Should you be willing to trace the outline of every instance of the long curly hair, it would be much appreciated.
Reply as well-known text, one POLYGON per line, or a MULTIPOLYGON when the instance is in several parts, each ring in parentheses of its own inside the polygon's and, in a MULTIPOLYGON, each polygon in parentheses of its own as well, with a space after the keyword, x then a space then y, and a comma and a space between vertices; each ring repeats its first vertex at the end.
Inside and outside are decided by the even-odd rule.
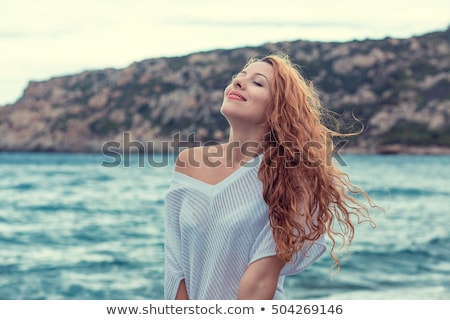
POLYGON ((376 226, 369 213, 369 207, 376 207, 364 191, 352 184, 347 174, 332 163, 333 137, 351 135, 360 133, 340 133, 327 127, 325 123, 331 114, 321 104, 318 93, 313 84, 305 79, 297 65, 293 64, 286 54, 273 54, 260 59, 252 58, 247 65, 256 61, 263 61, 273 66, 274 75, 271 87, 272 101, 267 110, 268 132, 263 141, 263 162, 258 173, 263 185, 263 197, 269 208, 270 221, 277 248, 277 254, 284 262, 289 262, 295 254, 306 249, 311 243, 319 239, 322 235, 327 234, 332 243, 330 254, 339 272, 341 265, 336 249, 338 242, 341 248, 350 246, 354 237, 354 223, 351 216, 356 217, 357 224, 366 221, 376 226), (368 201, 368 205, 363 204, 357 195, 361 195, 368 201))

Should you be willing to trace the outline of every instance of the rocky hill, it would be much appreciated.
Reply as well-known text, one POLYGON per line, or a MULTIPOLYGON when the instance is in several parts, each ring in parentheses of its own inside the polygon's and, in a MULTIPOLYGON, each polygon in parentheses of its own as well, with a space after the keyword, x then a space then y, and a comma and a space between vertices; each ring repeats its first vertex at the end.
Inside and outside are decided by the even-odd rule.
POLYGON ((347 150, 376 153, 441 153, 450 151, 450 29, 405 39, 368 40, 339 43, 301 41, 270 43, 260 46, 195 53, 186 56, 150 59, 133 63, 128 68, 87 71, 39 82, 31 81, 18 102, 0 108, 0 151, 100 152, 106 142, 118 142, 121 148, 128 148, 127 141, 152 142, 158 148, 165 146, 164 141, 172 141, 178 132, 184 138, 203 142, 222 141, 227 137, 227 123, 219 111, 224 89, 233 74, 240 70, 250 56, 282 51, 286 53, 301 67, 306 77, 314 81, 319 89, 325 106, 347 118, 352 112, 365 126, 365 131, 346 146, 347 150))

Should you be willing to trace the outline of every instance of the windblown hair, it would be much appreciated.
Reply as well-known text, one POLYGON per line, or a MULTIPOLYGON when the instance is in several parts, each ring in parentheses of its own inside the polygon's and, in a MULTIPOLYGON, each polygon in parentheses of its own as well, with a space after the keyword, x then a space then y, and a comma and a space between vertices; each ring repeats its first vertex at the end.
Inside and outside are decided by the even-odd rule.
POLYGON ((289 262, 298 251, 304 251, 324 234, 328 235, 332 243, 330 254, 339 272, 341 264, 335 249, 337 244, 341 243, 340 247, 349 247, 354 237, 354 223, 351 217, 356 217, 357 223, 367 221, 376 226, 369 214, 369 206, 375 206, 365 192, 352 184, 348 175, 332 163, 333 137, 357 134, 360 132, 346 134, 337 132, 329 128, 324 124, 330 113, 322 107, 318 93, 311 82, 305 80, 297 66, 293 64, 287 56, 280 54, 274 54, 261 59, 251 59, 247 65, 255 61, 262 61, 271 64, 275 73, 271 85, 272 102, 268 108, 267 115, 269 130, 263 141, 263 163, 259 170, 259 177, 263 185, 263 197, 269 208, 270 221, 277 248, 277 254, 283 261, 289 262), (357 199, 357 194, 363 196, 368 202, 367 206, 357 199))

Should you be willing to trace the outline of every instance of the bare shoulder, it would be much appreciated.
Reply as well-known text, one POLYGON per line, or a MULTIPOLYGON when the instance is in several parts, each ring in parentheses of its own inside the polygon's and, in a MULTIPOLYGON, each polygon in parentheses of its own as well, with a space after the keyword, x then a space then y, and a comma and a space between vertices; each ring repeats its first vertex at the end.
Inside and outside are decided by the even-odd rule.
POLYGON ((192 172, 199 166, 198 163, 201 162, 203 155, 203 147, 192 147, 194 148, 183 149, 178 155, 175 165, 175 170, 181 173, 187 174, 188 175, 192 175, 192 172))
POLYGON ((223 158, 223 152, 224 148, 223 145, 216 145, 212 146, 203 146, 190 148, 182 150, 179 154, 176 161, 175 168, 176 171, 195 177, 199 175, 199 171, 203 172, 203 171, 207 170, 212 166, 208 166, 208 165, 212 159, 223 158))

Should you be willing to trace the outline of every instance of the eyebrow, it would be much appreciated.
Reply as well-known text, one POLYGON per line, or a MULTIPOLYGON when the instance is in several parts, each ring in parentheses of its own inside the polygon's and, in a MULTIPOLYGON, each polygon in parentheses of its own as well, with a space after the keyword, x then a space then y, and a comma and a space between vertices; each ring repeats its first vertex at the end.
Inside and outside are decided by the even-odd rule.
MULTIPOLYGON (((267 82, 269 82, 268 78, 263 74, 258 72, 256 72, 255 75, 259 75, 265 78, 267 82)), ((243 70, 238 73, 241 73, 246 74, 248 73, 244 70, 243 70)))

